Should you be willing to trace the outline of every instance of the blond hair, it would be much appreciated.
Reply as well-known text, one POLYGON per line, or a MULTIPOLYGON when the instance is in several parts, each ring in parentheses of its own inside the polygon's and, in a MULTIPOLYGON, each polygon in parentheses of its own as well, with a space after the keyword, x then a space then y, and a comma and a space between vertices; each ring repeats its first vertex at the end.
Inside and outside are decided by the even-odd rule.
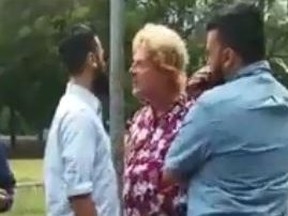
POLYGON ((137 32, 133 40, 132 48, 134 52, 139 46, 144 45, 153 58, 161 63, 168 64, 166 65, 172 66, 181 71, 185 71, 187 65, 189 61, 189 56, 187 50, 186 45, 184 41, 177 32, 163 25, 157 24, 148 23, 141 29, 137 32))

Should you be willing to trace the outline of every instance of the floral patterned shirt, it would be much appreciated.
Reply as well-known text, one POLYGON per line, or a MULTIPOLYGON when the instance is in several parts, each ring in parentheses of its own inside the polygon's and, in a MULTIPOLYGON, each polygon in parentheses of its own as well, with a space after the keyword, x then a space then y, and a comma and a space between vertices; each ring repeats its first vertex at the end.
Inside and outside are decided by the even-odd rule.
POLYGON ((124 176, 124 187, 123 191, 124 205, 124 216, 175 216, 179 215, 177 208, 181 203, 183 196, 182 189, 177 185, 164 185, 161 181, 162 169, 165 156, 171 143, 179 129, 183 118, 191 105, 193 104, 194 100, 188 100, 186 96, 182 96, 173 106, 169 111, 160 117, 155 116, 152 109, 149 105, 145 106, 136 113, 133 118, 131 124, 125 137, 125 153, 124 176))

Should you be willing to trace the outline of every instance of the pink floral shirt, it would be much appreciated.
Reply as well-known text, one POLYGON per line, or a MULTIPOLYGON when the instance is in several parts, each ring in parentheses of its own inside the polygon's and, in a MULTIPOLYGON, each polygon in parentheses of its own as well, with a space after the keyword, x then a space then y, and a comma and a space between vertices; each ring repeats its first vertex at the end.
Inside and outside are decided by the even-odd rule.
POLYGON ((160 117, 156 118, 150 106, 145 106, 134 115, 131 124, 125 137, 125 153, 124 176, 124 187, 123 191, 124 201, 124 215, 127 216, 178 216, 176 208, 180 204, 183 193, 178 185, 164 185, 161 181, 162 169, 165 156, 169 148, 171 143, 179 129, 183 118, 194 100, 188 100, 184 96, 174 104, 170 111, 160 117))

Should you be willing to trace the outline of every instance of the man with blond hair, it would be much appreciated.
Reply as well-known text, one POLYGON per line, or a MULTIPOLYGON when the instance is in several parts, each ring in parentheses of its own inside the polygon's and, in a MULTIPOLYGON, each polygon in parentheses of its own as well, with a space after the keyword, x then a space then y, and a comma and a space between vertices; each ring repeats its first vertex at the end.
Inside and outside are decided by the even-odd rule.
POLYGON ((175 31, 163 25, 151 24, 146 24, 143 28, 138 31, 133 40, 132 48, 133 54, 133 59, 130 71, 132 78, 132 86, 133 95, 142 101, 145 101, 145 105, 136 113, 130 122, 125 139, 124 191, 123 189, 124 205, 124 212, 125 216, 136 216, 157 215, 166 216, 185 215, 185 194, 177 184, 173 184, 167 185, 162 182, 162 169, 164 158, 170 146, 171 142, 178 131, 180 124, 188 109, 194 103, 194 98, 190 97, 186 92, 186 79, 185 72, 189 59, 185 42, 175 31))

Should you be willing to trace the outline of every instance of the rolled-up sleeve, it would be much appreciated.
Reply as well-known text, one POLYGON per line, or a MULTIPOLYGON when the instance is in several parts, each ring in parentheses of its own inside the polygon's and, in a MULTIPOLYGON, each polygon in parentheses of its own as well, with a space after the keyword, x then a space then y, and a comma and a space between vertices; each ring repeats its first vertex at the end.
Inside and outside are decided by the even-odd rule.
POLYGON ((211 111, 208 107, 203 104, 199 103, 192 106, 184 119, 182 125, 167 154, 165 160, 164 170, 169 172, 181 179, 180 180, 188 177, 192 175, 209 157, 211 153, 210 147, 213 128, 217 122, 212 119, 211 111))
POLYGON ((61 143, 63 146, 62 152, 62 156, 64 172, 63 174, 65 183, 67 196, 70 197, 88 194, 92 193, 93 187, 92 175, 94 163, 97 151, 97 129, 95 124, 89 115, 84 112, 76 115, 67 116, 62 123, 61 130, 61 143))

